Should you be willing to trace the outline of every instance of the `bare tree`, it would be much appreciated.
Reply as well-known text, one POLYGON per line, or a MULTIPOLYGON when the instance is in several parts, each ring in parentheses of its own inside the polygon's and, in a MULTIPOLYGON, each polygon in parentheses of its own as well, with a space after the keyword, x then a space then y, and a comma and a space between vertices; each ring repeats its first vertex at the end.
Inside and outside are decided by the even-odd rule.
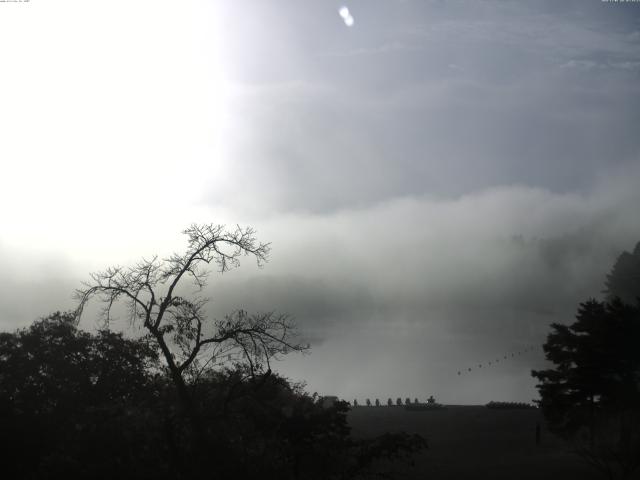
POLYGON ((142 260, 130 267, 115 266, 90 275, 91 279, 75 292, 78 303, 76 318, 78 322, 85 306, 94 296, 103 303, 102 316, 105 328, 109 326, 113 307, 122 302, 127 308, 127 316, 132 324, 142 325, 161 352, 186 414, 190 418, 196 437, 201 430, 198 410, 187 385, 189 376, 197 376, 202 369, 218 362, 222 359, 242 361, 252 376, 262 373, 271 374, 270 361, 292 351, 302 352, 310 347, 297 342, 293 323, 290 316, 272 313, 250 314, 241 310, 226 316, 222 320, 208 319, 205 310, 208 299, 197 294, 206 286, 211 264, 217 265, 219 273, 223 273, 238 266, 242 256, 253 256, 260 267, 267 261, 270 249, 269 244, 259 243, 252 228, 236 228, 230 232, 222 225, 192 225, 183 232, 188 237, 188 247, 184 253, 176 253, 160 261, 157 256, 142 260), (176 293, 190 283, 197 290, 187 299, 176 293))

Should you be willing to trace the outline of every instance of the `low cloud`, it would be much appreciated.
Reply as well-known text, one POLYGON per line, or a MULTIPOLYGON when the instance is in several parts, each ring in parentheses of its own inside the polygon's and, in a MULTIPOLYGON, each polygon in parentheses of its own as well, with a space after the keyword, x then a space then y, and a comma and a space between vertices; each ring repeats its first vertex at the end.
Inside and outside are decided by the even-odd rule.
MULTIPOLYGON (((480 401, 498 393, 522 400, 534 398, 533 382, 525 372, 544 363, 539 349, 534 357, 520 357, 494 371, 486 370, 486 390, 478 390, 473 377, 459 378, 454 372, 501 355, 544 342, 550 322, 571 322, 578 302, 600 295, 605 276, 622 250, 631 249, 640 238, 638 170, 628 170, 601 180, 590 194, 555 194, 547 190, 515 186, 489 189, 448 201, 419 196, 400 198, 364 208, 313 216, 285 214, 251 222, 259 231, 260 239, 273 242, 273 257, 263 270, 246 265, 223 276, 213 275, 205 295, 212 297, 211 316, 220 316, 240 308, 252 311, 276 311, 290 314, 297 320, 303 339, 312 343, 313 353, 308 358, 287 360, 281 365, 284 372, 309 381, 311 388, 346 395, 396 396, 399 388, 414 396, 433 389, 454 401, 480 401), (387 362, 397 357, 402 375, 394 376, 387 362)), ((3 328, 23 324, 51 311, 67 308, 75 277, 60 264, 36 282, 8 280, 2 281, 3 328)), ((43 260, 25 259, 23 272, 35 272, 43 260)), ((5 248, 1 259, 6 267, 12 252, 5 248)))
MULTIPOLYGON (((490 189, 447 201, 418 197, 397 199, 371 207, 315 216, 287 215, 262 224, 261 231, 274 244, 273 259, 265 270, 218 281, 216 311, 244 306, 256 310, 278 309, 294 315, 305 338, 315 339, 315 353, 304 363, 306 378, 323 388, 336 388, 323 375, 340 358, 354 366, 343 365, 330 379, 341 384, 345 395, 367 390, 373 396, 381 384, 393 388, 383 373, 371 386, 356 374, 358 360, 381 369, 378 358, 399 355, 407 361, 402 378, 415 380, 424 390, 428 377, 442 393, 471 401, 471 392, 457 376, 447 376, 453 371, 531 346, 538 346, 534 356, 513 358, 499 385, 488 378, 487 389, 474 395, 488 395, 519 385, 511 394, 524 401, 534 397, 533 379, 521 380, 528 370, 545 364, 539 347, 545 340, 550 322, 572 323, 578 303, 601 295, 605 278, 619 254, 640 240, 640 218, 634 213, 640 199, 636 186, 640 180, 637 169, 602 179, 590 194, 555 194, 546 190, 519 186, 490 189), (363 338, 362 344, 345 345, 345 338, 363 338)), ((302 374, 293 364, 292 373, 302 374)))

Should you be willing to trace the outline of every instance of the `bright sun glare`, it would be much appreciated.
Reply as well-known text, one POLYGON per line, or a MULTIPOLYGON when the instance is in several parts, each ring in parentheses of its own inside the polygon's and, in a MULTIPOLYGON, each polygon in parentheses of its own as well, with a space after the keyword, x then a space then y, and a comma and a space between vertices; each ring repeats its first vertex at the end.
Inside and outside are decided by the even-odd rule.
POLYGON ((348 8, 349 7, 343 6, 338 11, 340 16, 343 20, 346 26, 350 27, 353 26, 355 21, 348 8))
POLYGON ((81 2, 69 4, 56 2, 25 10, 24 16, 0 19, 0 42, 14 46, 0 51, 0 61, 8 75, 3 76, 4 87, 0 93, 3 168, 0 201, 3 206, 1 242, 27 248, 29 242, 42 245, 42 232, 46 232, 50 248, 72 249, 80 229, 86 237, 93 233, 104 241, 117 240, 115 232, 129 231, 140 219, 151 222, 172 211, 188 208, 201 196, 213 168, 219 175, 221 166, 215 164, 216 139, 224 96, 214 35, 209 20, 185 4, 175 9, 170 3, 136 2, 129 4, 126 17, 107 3, 81 2), (83 22, 68 21, 69 18, 83 18, 83 22))

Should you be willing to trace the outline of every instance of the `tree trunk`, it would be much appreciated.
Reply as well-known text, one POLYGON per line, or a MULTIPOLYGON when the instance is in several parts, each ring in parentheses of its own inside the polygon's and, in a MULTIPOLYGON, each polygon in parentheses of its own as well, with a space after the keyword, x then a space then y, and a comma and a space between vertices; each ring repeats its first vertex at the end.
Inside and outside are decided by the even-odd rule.
POLYGON ((182 409, 190 424, 192 434, 193 450, 197 459, 200 463, 206 450, 206 437, 200 413, 189 391, 182 375, 175 363, 171 353, 162 335, 158 332, 152 332, 158 343, 165 359, 171 375, 171 378, 178 394, 182 409))
POLYGON ((595 453, 595 408, 594 396, 591 394, 590 401, 590 415, 589 436, 590 450, 595 453))

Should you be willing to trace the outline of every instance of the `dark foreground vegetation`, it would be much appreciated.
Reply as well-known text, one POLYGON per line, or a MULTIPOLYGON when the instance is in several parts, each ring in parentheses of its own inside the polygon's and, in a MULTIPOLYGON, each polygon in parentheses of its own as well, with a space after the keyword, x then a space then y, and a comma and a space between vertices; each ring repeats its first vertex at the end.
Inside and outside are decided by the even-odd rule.
POLYGON ((574 445, 574 450, 608 479, 623 478, 640 478, 640 242, 632 252, 622 252, 605 281, 605 299, 600 301, 592 298, 580 304, 574 322, 570 324, 554 323, 543 347, 551 368, 531 372, 539 380, 538 389, 541 397, 538 403, 551 430, 574 445))
POLYGON ((240 366, 217 371, 205 368, 187 387, 197 406, 201 421, 198 436, 194 436, 190 420, 181 407, 173 384, 155 351, 145 339, 132 340, 106 330, 92 334, 76 329, 74 315, 57 313, 17 332, 0 334, 0 416, 3 471, 10 478, 46 479, 181 478, 311 479, 367 477, 380 460, 400 459, 427 447, 421 436, 387 432, 365 439, 352 439, 347 421, 348 406, 341 401, 328 408, 320 399, 306 394, 302 387, 268 371, 260 375, 252 375, 240 366))

